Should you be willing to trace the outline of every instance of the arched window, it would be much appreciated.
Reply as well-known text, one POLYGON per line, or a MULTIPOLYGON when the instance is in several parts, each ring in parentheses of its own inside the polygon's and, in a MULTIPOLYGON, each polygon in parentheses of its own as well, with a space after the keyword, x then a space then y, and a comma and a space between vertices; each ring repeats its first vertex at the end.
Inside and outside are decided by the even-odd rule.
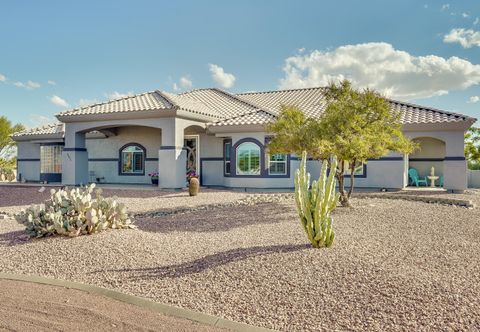
POLYGON ((236 175, 261 175, 261 151, 260 146, 255 143, 251 142, 244 142, 239 145, 236 149, 236 175))
POLYGON ((145 156, 145 150, 141 145, 132 143, 127 145, 123 146, 120 151, 120 173, 126 175, 143 175, 145 172, 144 166, 145 156))

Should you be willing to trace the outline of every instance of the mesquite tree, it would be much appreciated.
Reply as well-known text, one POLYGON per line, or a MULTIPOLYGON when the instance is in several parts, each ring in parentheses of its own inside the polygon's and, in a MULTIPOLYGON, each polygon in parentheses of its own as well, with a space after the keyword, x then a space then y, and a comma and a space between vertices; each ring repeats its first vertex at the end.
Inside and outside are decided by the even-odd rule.
POLYGON ((285 153, 294 153, 300 155, 302 151, 307 151, 310 156, 320 160, 335 156, 339 162, 334 173, 338 181, 340 197, 340 203, 344 206, 350 206, 350 198, 354 188, 356 168, 370 159, 375 159, 386 155, 392 151, 404 154, 410 153, 416 148, 415 144, 404 136, 401 130, 400 113, 392 111, 387 100, 378 93, 370 89, 358 90, 354 89, 349 81, 346 80, 338 84, 332 83, 326 90, 325 94, 327 105, 320 118, 307 118, 298 108, 283 106, 278 118, 272 123, 268 125, 267 130, 275 134, 268 147, 272 152, 285 153), (350 175, 349 189, 345 191, 345 183, 346 175, 350 175))

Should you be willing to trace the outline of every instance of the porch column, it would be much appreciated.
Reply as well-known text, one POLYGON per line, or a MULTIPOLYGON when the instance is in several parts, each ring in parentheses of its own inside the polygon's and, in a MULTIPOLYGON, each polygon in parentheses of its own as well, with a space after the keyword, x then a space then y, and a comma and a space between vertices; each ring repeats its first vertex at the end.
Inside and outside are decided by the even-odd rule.
POLYGON ((85 142, 85 133, 79 133, 70 128, 68 124, 65 125, 65 146, 62 153, 62 185, 87 185, 89 180, 88 173, 88 155, 85 142))
POLYGON ((464 133, 462 131, 450 136, 446 141, 446 152, 444 162, 444 188, 456 192, 463 192, 467 187, 467 163, 464 154, 464 133))
POLYGON ((184 139, 183 127, 179 126, 174 119, 169 119, 169 123, 162 128, 162 137, 161 146, 159 150, 159 163, 158 167, 159 173, 159 187, 166 189, 175 189, 184 188, 186 184, 186 151, 183 147, 184 139))

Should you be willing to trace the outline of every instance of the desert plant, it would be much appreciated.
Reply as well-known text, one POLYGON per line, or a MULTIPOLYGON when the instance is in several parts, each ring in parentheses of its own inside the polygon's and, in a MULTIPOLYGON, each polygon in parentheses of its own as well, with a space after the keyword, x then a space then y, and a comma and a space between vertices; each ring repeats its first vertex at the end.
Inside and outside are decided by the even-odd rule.
MULTIPOLYGON (((295 197, 297 209, 300 219, 302 225, 312 246, 316 248, 325 247, 331 247, 335 238, 331 213, 334 210, 339 199, 339 195, 335 190, 335 172, 331 171, 327 174, 327 161, 323 160, 320 175, 320 179, 313 181, 310 189, 310 174, 306 169, 307 153, 303 151, 300 168, 296 170, 295 177, 295 197)), ((336 170, 337 162, 334 157, 331 163, 331 169, 336 170)))
POLYGON ((20 223, 26 226, 26 230, 29 236, 34 237, 40 237, 53 235, 74 236, 85 234, 92 234, 110 228, 116 229, 129 228, 135 228, 128 216, 125 205, 118 203, 115 198, 103 198, 101 189, 95 190, 95 198, 91 198, 95 187, 95 183, 83 188, 51 190, 51 197, 44 204, 38 205, 33 205, 26 209, 15 215, 15 219, 20 223))
POLYGON ((199 182, 198 178, 194 177, 191 177, 189 181, 189 194, 190 196, 194 196, 198 195, 199 189, 199 182))

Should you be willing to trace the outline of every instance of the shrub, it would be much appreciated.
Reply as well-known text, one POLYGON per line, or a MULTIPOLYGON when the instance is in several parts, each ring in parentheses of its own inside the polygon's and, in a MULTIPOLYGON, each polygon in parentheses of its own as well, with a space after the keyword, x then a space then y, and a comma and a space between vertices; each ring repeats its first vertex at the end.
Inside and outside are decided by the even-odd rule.
POLYGON ((198 178, 194 177, 192 177, 189 181, 189 195, 192 196, 197 196, 199 191, 199 186, 200 186, 198 178))
MULTIPOLYGON (((327 161, 323 160, 320 175, 320 179, 313 181, 310 188, 310 173, 307 173, 306 168, 307 153, 303 151, 300 168, 296 170, 295 177, 295 196, 298 214, 302 225, 312 246, 316 248, 325 247, 330 247, 333 243, 335 236, 332 223, 334 223, 330 214, 334 210, 339 199, 339 194, 335 192, 335 177, 334 172, 330 172, 327 176, 327 161)), ((337 163, 335 158, 331 164, 331 169, 336 169, 337 163)))
POLYGON ((109 228, 116 229, 135 228, 128 216, 126 208, 123 204, 117 202, 115 198, 103 198, 101 189, 95 190, 95 198, 91 198, 95 187, 95 183, 83 188, 51 190, 51 197, 44 204, 31 206, 25 210, 15 215, 15 219, 20 223, 26 226, 26 230, 29 236, 34 237, 40 237, 54 235, 73 236, 96 233, 109 228))

